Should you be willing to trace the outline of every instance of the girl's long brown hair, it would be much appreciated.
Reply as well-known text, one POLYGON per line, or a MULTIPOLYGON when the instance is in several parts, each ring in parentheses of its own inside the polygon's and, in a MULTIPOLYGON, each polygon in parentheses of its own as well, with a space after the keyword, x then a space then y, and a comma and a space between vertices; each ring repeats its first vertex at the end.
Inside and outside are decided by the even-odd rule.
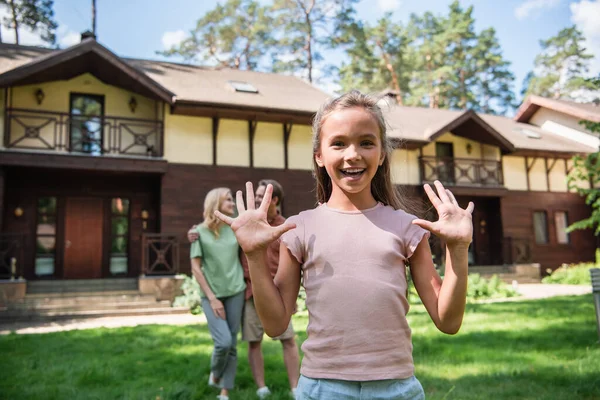
POLYGON ((371 192, 376 201, 391 206, 395 209, 402 209, 409 212, 415 212, 416 208, 413 202, 401 196, 398 190, 392 182, 390 164, 392 147, 387 135, 387 126, 381 110, 378 104, 379 98, 361 93, 355 89, 338 97, 330 99, 323 104, 315 116, 313 122, 313 171, 316 181, 317 202, 326 203, 330 198, 332 191, 332 182, 325 168, 317 165, 315 156, 320 149, 322 127, 326 119, 335 111, 358 107, 362 108, 371 114, 378 124, 382 146, 382 151, 386 154, 383 163, 378 169, 371 183, 371 192))

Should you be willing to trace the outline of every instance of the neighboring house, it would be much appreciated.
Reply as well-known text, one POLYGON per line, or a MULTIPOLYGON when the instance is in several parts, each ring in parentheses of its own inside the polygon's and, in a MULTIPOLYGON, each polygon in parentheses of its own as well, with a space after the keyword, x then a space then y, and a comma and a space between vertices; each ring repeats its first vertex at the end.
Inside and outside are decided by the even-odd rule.
MULTIPOLYGON (((287 194, 282 213, 288 216, 316 205, 312 168, 311 118, 328 95, 295 77, 271 74, 121 58, 90 38, 84 38, 81 43, 63 51, 0 43, 0 113, 3 142, 0 148, 0 265, 0 279, 10 278, 13 264, 18 275, 30 280, 92 279, 189 272, 188 249, 185 233, 191 224, 201 221, 204 196, 212 187, 223 186, 239 190, 245 181, 271 177, 281 181, 287 194)), ((536 262, 547 268, 594 258, 595 240, 591 232, 564 233, 567 225, 590 214, 579 195, 568 192, 565 181, 572 155, 595 151, 595 146, 550 132, 546 128, 499 117, 466 112, 391 106, 385 108, 395 146, 391 160, 395 183, 406 186, 422 198, 422 183, 439 179, 451 187, 463 206, 470 200, 476 203, 474 218, 475 233, 470 259, 472 265, 495 265, 536 262)))

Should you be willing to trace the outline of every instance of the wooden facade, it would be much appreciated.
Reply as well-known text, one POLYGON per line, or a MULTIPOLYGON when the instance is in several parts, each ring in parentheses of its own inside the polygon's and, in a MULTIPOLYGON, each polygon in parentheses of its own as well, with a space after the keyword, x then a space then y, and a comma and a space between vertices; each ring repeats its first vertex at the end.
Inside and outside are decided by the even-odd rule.
MULTIPOLYGON (((62 55, 51 62, 40 60, 0 75, 2 146, 0 150, 0 250, 4 250, 0 266, 0 279, 11 275, 11 263, 17 260, 18 274, 28 279, 93 279, 190 271, 186 233, 190 226, 201 221, 204 197, 213 187, 243 188, 245 182, 271 178, 282 183, 286 196, 281 211, 289 216, 316 205, 315 184, 312 175, 311 112, 253 106, 251 97, 245 106, 177 100, 169 89, 146 79, 140 71, 131 69, 118 58, 87 41, 69 56, 62 55), (73 94, 88 95, 107 111, 87 119, 72 112, 73 94), (82 125, 91 139, 89 147, 74 147, 73 130, 82 125), (90 59, 110 67, 102 71, 83 68, 90 59), (40 86, 54 102, 40 102, 34 95, 40 86), (46 256, 53 259, 53 268, 40 275, 46 256), (155 267, 161 259, 166 266, 155 267)), ((395 184, 407 189, 408 195, 428 209, 421 184, 439 179, 451 188, 463 207, 471 200, 475 203, 473 244, 469 261, 474 265, 540 263, 543 270, 557 268, 561 263, 592 260, 597 243, 590 231, 571 232, 566 243, 558 238, 558 216, 573 222, 590 214, 584 200, 567 189, 564 179, 571 165, 568 158, 579 150, 517 147, 484 118, 467 111, 433 132, 430 138, 393 138, 392 168, 395 184), (534 217, 546 216, 547 243, 536 243, 534 217)), ((438 259, 443 256, 443 244, 432 237, 432 247, 438 259)), ((424 216, 436 218, 430 207, 424 216)))

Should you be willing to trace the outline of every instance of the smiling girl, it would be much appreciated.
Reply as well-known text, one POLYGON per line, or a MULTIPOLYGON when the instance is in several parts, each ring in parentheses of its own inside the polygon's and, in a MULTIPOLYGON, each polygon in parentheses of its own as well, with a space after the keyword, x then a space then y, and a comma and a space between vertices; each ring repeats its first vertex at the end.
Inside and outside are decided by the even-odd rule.
MULTIPOLYGON (((472 238, 472 203, 465 209, 460 208, 451 192, 436 181, 437 195, 428 184, 423 187, 440 218, 435 223, 420 219, 403 211, 402 200, 395 190, 390 177, 390 159, 385 122, 375 98, 353 91, 325 103, 316 115, 313 126, 313 147, 318 207, 290 218, 282 226, 272 227, 267 223, 266 212, 273 188, 268 187, 261 205, 257 210, 251 200, 245 208, 241 191, 236 194, 239 216, 235 219, 217 212, 218 217, 231 226, 248 260, 257 311, 268 335, 277 336, 285 330, 293 312, 301 281, 306 289, 306 304, 309 315, 308 336, 302 347, 304 354, 296 399, 424 399, 424 391, 414 375, 411 333, 406 317, 408 309, 405 263, 409 263, 413 281, 423 303, 437 328, 444 333, 455 334, 461 326, 466 302, 467 276, 467 250, 472 238), (436 234, 447 244, 446 273, 443 282, 434 267, 428 240, 429 232, 436 234), (265 248, 280 237, 281 241, 279 269, 273 282, 265 265, 265 248)), ((247 199, 254 199, 252 185, 247 183, 247 199)))

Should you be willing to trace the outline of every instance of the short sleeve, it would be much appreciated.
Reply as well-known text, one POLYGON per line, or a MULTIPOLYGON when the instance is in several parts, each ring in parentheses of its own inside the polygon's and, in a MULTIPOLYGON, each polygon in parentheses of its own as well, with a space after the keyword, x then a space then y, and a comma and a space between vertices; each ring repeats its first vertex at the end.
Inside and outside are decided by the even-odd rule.
POLYGON ((410 258, 413 254, 420 242, 425 238, 429 239, 430 232, 417 225, 412 224, 412 221, 417 218, 411 215, 408 221, 405 234, 404 236, 406 239, 404 243, 404 252, 406 259, 410 258))
POLYGON ((296 228, 288 231, 283 234, 280 239, 281 241, 288 249, 300 264, 304 264, 304 224, 301 217, 298 215, 290 217, 287 221, 295 224, 296 228))
MULTIPOLYGON (((195 258, 202 258, 203 255, 201 243, 201 237, 199 236, 197 240, 191 243, 190 250, 190 259, 195 258)), ((198 229, 198 233, 200 233, 199 231, 198 229)))

